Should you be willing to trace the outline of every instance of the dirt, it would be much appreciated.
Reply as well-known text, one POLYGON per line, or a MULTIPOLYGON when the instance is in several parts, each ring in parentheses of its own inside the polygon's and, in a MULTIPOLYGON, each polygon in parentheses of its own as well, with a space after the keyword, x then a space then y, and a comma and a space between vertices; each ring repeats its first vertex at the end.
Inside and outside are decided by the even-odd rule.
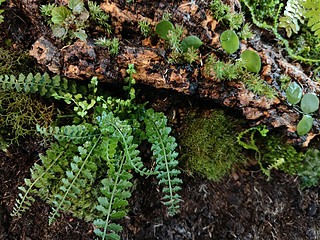
MULTIPOLYGON (((183 182, 181 193, 182 201, 178 215, 170 217, 160 200, 160 191, 156 179, 135 176, 133 193, 129 201, 130 210, 127 216, 118 222, 125 228, 120 235, 122 240, 173 239, 200 239, 265 240, 320 239, 319 186, 303 191, 299 191, 299 179, 295 176, 289 176, 277 171, 272 172, 270 181, 260 172, 251 152, 251 159, 246 167, 236 171, 219 182, 214 182, 196 175, 191 176, 186 169, 181 175, 183 182)), ((61 217, 56 220, 52 226, 47 225, 51 206, 38 198, 28 211, 19 218, 9 216, 19 192, 18 187, 24 185, 24 178, 30 176, 29 168, 39 160, 38 154, 46 151, 42 139, 32 138, 21 139, 20 145, 12 145, 7 152, 0 152, 0 240, 62 240, 95 239, 92 223, 73 217, 71 213, 61 213, 61 217)), ((174 90, 156 90, 151 86, 138 85, 140 101, 149 101, 149 106, 164 112, 171 117, 171 124, 177 136, 183 129, 183 115, 195 109, 204 110, 225 105, 234 106, 224 98, 200 99, 200 93, 190 92, 190 84, 186 87, 178 84, 176 80, 174 84, 164 83, 174 90), (186 94, 195 95, 190 97, 176 92, 178 88, 186 94)), ((32 46, 42 35, 54 42, 50 30, 44 23, 37 11, 37 6, 45 2, 37 0, 29 1, 12 0, 5 4, 5 23, 1 25, 0 39, 5 40, 10 39, 12 44, 11 48, 21 52, 31 50, 32 46)), ((137 16, 136 24, 142 16, 157 22, 165 11, 176 12, 175 19, 182 20, 186 17, 176 9, 183 1, 138 1, 132 5, 127 4, 125 0, 104 1, 106 10, 111 8, 106 3, 114 3, 123 11, 111 18, 115 23, 115 34, 124 42, 123 50, 118 60, 123 60, 130 48, 142 47, 143 37, 137 34, 136 25, 130 21, 137 16), (133 11, 137 15, 130 15, 133 11)), ((206 30, 213 27, 214 22, 207 20, 207 25, 201 27, 202 31, 197 30, 198 24, 190 25, 190 33, 196 33, 207 44, 217 38, 213 31, 206 30)), ((305 76, 282 59, 278 60, 278 64, 282 63, 283 69, 293 69, 291 74, 297 74, 297 78, 305 76)), ((148 51, 155 54, 156 61, 162 61, 161 49, 157 50, 156 44, 150 43, 148 51)), ((240 108, 230 108, 225 111, 240 118, 242 114, 248 116, 240 108)), ((217 85, 218 90, 227 92, 235 86, 217 85)), ((114 75, 114 71, 109 71, 110 77, 117 80, 112 83, 117 84, 122 74, 114 75)), ((265 64, 276 58, 270 51, 269 59, 265 58, 265 64)), ((107 65, 114 67, 115 60, 108 60, 107 65)), ((171 71, 178 76, 182 67, 171 71)), ((39 63, 39 70, 49 66, 47 61, 44 66, 39 63)), ((62 48, 62 43, 58 42, 55 47, 62 48)), ((205 6, 204 1, 198 1, 200 6, 205 6)), ((317 139, 310 145, 319 145, 317 139)), ((217 84, 211 82, 207 89, 217 84)), ((209 49, 202 49, 203 53, 208 53, 209 49)), ((61 70, 52 67, 52 72, 61 70)), ((181 71, 195 71, 193 68, 181 71)), ((239 104, 238 99, 233 98, 233 101, 239 104)), ((148 159, 148 154, 144 152, 144 157, 148 159)), ((166 70, 165 66, 161 65, 162 70, 166 70)), ((139 84, 146 84, 142 80, 139 84)), ((272 63, 274 70, 276 65, 272 63)), ((251 104, 253 99, 248 100, 251 104)), ((218 32, 223 30, 218 28, 218 32)))

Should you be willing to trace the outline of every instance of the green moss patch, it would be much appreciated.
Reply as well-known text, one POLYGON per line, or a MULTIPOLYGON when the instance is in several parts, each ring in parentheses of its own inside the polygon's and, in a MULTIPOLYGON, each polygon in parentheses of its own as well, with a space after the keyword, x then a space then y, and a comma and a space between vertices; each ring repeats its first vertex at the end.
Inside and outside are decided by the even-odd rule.
POLYGON ((234 119, 224 114, 222 110, 217 110, 213 111, 210 118, 189 116, 186 125, 185 131, 180 138, 180 143, 182 150, 181 160, 185 163, 187 169, 191 171, 207 177, 208 178, 217 181, 227 174, 228 174, 238 166, 244 165, 246 161, 245 157, 241 153, 241 148, 237 143, 236 137, 238 132, 235 129, 235 125, 240 123, 240 121, 234 119))

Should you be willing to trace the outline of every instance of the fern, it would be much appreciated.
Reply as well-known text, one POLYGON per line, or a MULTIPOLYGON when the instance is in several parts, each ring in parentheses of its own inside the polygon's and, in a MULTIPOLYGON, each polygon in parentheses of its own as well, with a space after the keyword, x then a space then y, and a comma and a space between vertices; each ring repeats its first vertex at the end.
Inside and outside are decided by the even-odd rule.
POLYGON ((144 167, 140 157, 138 156, 139 150, 135 149, 139 146, 133 143, 132 129, 130 125, 127 124, 127 121, 121 121, 118 117, 114 117, 113 112, 106 113, 105 111, 97 118, 97 122, 99 125, 103 134, 107 133, 111 134, 117 140, 122 143, 124 151, 125 156, 136 172, 143 176, 144 175, 148 175, 155 174, 150 170, 148 170, 144 167))
POLYGON ((18 189, 24 193, 19 193, 20 199, 17 199, 14 209, 10 216, 21 216, 21 213, 26 211, 31 206, 31 202, 33 202, 36 200, 29 194, 31 193, 35 194, 36 193, 41 196, 46 196, 48 193, 47 188, 46 188, 49 183, 49 179, 53 177, 51 173, 53 167, 57 171, 56 163, 61 160, 61 158, 65 153, 65 148, 69 148, 66 144, 64 148, 55 143, 51 143, 51 149, 47 151, 47 157, 40 155, 40 158, 42 162, 42 166, 36 163, 31 170, 31 179, 26 179, 24 180, 27 187, 19 187, 18 189), (43 187, 44 186, 46 187, 40 191, 36 191, 35 187, 39 188, 43 187))
POLYGON ((85 124, 75 125, 70 125, 62 126, 61 128, 57 127, 51 127, 48 129, 43 127, 42 129, 38 124, 36 127, 38 132, 43 135, 46 136, 52 136, 59 141, 65 140, 70 141, 71 141, 75 144, 79 144, 83 143, 84 140, 90 140, 94 137, 96 137, 100 135, 99 130, 91 124, 87 123, 83 123, 85 124))
POLYGON ((15 90, 18 92, 24 91, 26 93, 35 93, 39 92, 41 96, 45 96, 50 97, 56 94, 62 96, 68 93, 76 93, 76 87, 74 82, 70 82, 65 78, 61 78, 57 75, 51 79, 47 73, 42 75, 38 72, 35 76, 30 72, 27 77, 23 74, 21 74, 17 77, 13 75, 0 75, 0 84, 2 89, 7 90, 15 90))
POLYGON ((26 77, 22 75, 17 79, 13 76, 1 77, 0 82, 5 90, 14 90, 34 93, 39 92, 44 95, 63 100, 68 104, 74 103, 74 111, 83 118, 74 118, 78 125, 68 125, 60 127, 51 127, 47 129, 37 126, 38 132, 46 136, 51 136, 56 139, 51 144, 51 149, 47 151, 45 156, 40 155, 42 164, 35 164, 31 170, 31 179, 25 179, 26 187, 20 187, 21 192, 11 215, 19 216, 26 211, 34 200, 33 193, 49 202, 55 204, 49 218, 49 225, 58 217, 61 211, 72 211, 75 216, 83 217, 88 221, 94 220, 95 233, 103 239, 120 239, 118 234, 123 228, 112 221, 126 215, 128 202, 130 195, 129 188, 133 185, 130 181, 132 175, 129 171, 134 170, 141 175, 147 175, 158 174, 159 184, 164 184, 164 199, 171 215, 176 214, 180 197, 176 192, 181 188, 176 185, 182 182, 177 176, 180 172, 174 169, 178 163, 175 159, 177 154, 174 150, 176 146, 175 139, 169 136, 171 129, 166 126, 167 120, 163 114, 155 113, 151 110, 146 111, 143 105, 134 105, 135 92, 132 86, 134 82, 133 76, 134 70, 132 65, 129 70, 129 87, 125 88, 129 92, 127 100, 111 98, 104 99, 103 96, 96 96, 98 80, 94 77, 88 85, 90 92, 87 96, 70 91, 70 84, 57 77, 50 79, 47 74, 26 77), (156 158, 156 171, 146 168, 139 156, 138 145, 147 136, 152 144, 152 149, 156 158), (146 129, 141 128, 144 118, 146 129), (102 185, 101 190, 97 189, 97 184, 102 185))
POLYGON ((281 27, 285 28, 288 37, 290 38, 293 32, 297 34, 300 29, 300 27, 299 20, 302 25, 304 22, 304 18, 306 11, 306 10, 302 5, 303 0, 289 0, 287 3, 286 8, 285 6, 284 16, 279 19, 279 27, 281 27))
MULTIPOLYGON (((127 190, 133 185, 129 180, 133 177, 128 171, 133 167, 126 162, 124 156, 120 157, 120 159, 113 159, 113 164, 109 164, 108 178, 103 179, 101 182, 103 186, 101 189, 101 193, 105 196, 98 198, 99 206, 98 204, 97 209, 102 213, 105 220, 99 219, 95 220, 94 224, 97 228, 94 230, 95 234, 99 236, 103 239, 110 239, 119 240, 120 236, 115 232, 119 232, 123 229, 119 224, 111 223, 109 221, 121 218, 125 216, 127 211, 126 207, 128 203, 127 199, 131 196, 130 192, 127 190)), ((110 154, 113 158, 115 154, 110 154)), ((111 157, 108 157, 109 162, 111 157)))
POLYGON ((63 184, 59 189, 62 191, 62 194, 55 194, 54 197, 58 200, 53 202, 55 206, 56 204, 56 208, 53 208, 53 212, 51 214, 49 218, 49 224, 50 226, 56 216, 60 216, 58 212, 60 210, 65 210, 64 206, 71 207, 71 201, 67 198, 77 198, 77 195, 80 196, 81 192, 80 188, 86 188, 86 182, 93 180, 93 175, 91 171, 95 172, 97 170, 95 165, 93 161, 89 165, 91 159, 94 155, 93 153, 95 148, 99 142, 101 135, 99 137, 93 140, 94 144, 90 143, 91 142, 86 142, 83 147, 78 147, 78 150, 81 156, 74 156, 72 161, 70 165, 71 169, 66 172, 67 178, 62 178, 61 180, 63 184), (88 153, 87 148, 91 148, 88 153))
POLYGON ((156 170, 158 174, 157 177, 159 180, 159 184, 163 184, 167 187, 162 188, 165 194, 164 199, 169 211, 171 215, 175 215, 177 212, 177 208, 179 208, 180 196, 174 193, 182 189, 178 186, 173 186, 182 183, 182 180, 176 176, 181 172, 175 169, 178 163, 176 159, 178 153, 174 151, 177 146, 176 142, 174 137, 169 136, 172 128, 166 127, 167 123, 167 119, 163 113, 155 113, 153 109, 149 109, 146 114, 145 122, 146 126, 146 134, 150 143, 152 143, 152 148, 153 154, 156 159, 156 170))
POLYGON ((303 6, 307 9, 305 15, 305 16, 308 20, 308 22, 307 26, 310 27, 311 27, 311 31, 314 31, 315 36, 318 36, 320 39, 320 2, 317 0, 305 0, 307 1, 303 2, 303 6))

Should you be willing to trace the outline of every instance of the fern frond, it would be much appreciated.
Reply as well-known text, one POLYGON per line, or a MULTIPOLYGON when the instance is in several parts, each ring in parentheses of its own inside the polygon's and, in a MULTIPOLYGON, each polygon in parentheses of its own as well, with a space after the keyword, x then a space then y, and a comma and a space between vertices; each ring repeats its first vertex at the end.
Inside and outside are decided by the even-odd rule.
POLYGON ((120 240, 120 236, 116 233, 122 231, 122 227, 118 224, 110 223, 112 219, 113 220, 121 218, 125 216, 128 210, 125 208, 128 204, 127 200, 131 195, 128 190, 133 184, 129 181, 133 176, 128 172, 132 167, 127 161, 126 163, 125 155, 116 161, 111 165, 108 171, 108 178, 103 179, 101 182, 103 186, 100 190, 104 196, 98 198, 99 205, 97 206, 97 210, 100 211, 105 218, 105 220, 99 219, 95 220, 94 224, 97 228, 94 230, 95 234, 102 238, 102 240, 107 239, 120 240))
POLYGON ((14 207, 11 216, 16 216, 21 217, 21 213, 26 211, 31 205, 31 202, 33 202, 36 200, 28 194, 32 193, 36 193, 39 195, 44 195, 44 193, 39 192, 33 187, 39 188, 42 186, 48 186, 48 180, 50 177, 50 172, 54 166, 65 152, 65 148, 69 146, 61 147, 57 144, 53 143, 51 145, 51 149, 46 151, 50 158, 45 157, 40 154, 40 158, 43 164, 42 166, 35 163, 31 171, 31 179, 33 180, 28 179, 24 179, 25 183, 27 187, 18 187, 24 194, 19 194, 20 199, 17 199, 14 207))
POLYGON ((177 146, 176 142, 174 137, 170 136, 171 128, 167 127, 167 119, 163 113, 155 113, 153 109, 149 109, 146 114, 145 122, 146 126, 146 134, 150 143, 152 143, 152 148, 151 148, 156 159, 156 170, 158 174, 157 177, 159 180, 159 184, 164 184, 166 187, 163 188, 165 204, 168 208, 171 215, 175 215, 177 212, 177 208, 179 208, 180 196, 174 193, 182 189, 178 186, 173 186, 182 183, 182 180, 176 176, 181 172, 175 169, 178 163, 176 159, 178 153, 174 151, 177 146))
POLYGON ((304 18, 306 11, 306 10, 303 6, 303 1, 301 0, 289 0, 286 5, 284 13, 284 16, 279 19, 279 27, 285 28, 288 37, 290 38, 293 32, 297 34, 300 29, 299 20, 302 25, 304 22, 304 18))
POLYGON ((303 6, 307 9, 305 15, 305 16, 308 20, 308 22, 307 26, 310 27, 311 27, 311 31, 315 32, 314 34, 320 38, 320 2, 317 0, 306 0, 303 4, 303 6))
POLYGON ((114 138, 120 143, 122 144, 124 153, 127 161, 131 164, 135 171, 141 175, 150 175, 155 174, 150 170, 146 169, 143 164, 140 157, 138 156, 139 152, 137 149, 138 145, 133 143, 132 129, 130 125, 126 121, 122 121, 117 117, 115 117, 111 111, 107 113, 104 111, 101 115, 97 117, 97 122, 100 127, 102 134, 110 135, 114 138))
POLYGON ((74 82, 70 82, 65 78, 61 78, 57 75, 52 78, 46 73, 42 75, 38 72, 35 76, 30 72, 27 77, 23 74, 21 74, 17 77, 13 75, 0 75, 0 85, 2 89, 7 90, 15 90, 19 92, 23 91, 27 93, 35 93, 39 92, 41 96, 45 96, 49 97, 56 93, 61 96, 65 95, 67 93, 76 93, 76 87, 74 82))
POLYGON ((96 137, 100 135, 99 130, 91 124, 87 123, 83 123, 85 124, 75 125, 68 125, 60 127, 49 127, 51 128, 40 127, 38 124, 36 127, 38 132, 44 135, 45 136, 53 136, 59 141, 65 140, 70 141, 71 141, 75 144, 81 144, 85 141, 90 140, 94 137, 96 137))
POLYGON ((51 225, 56 216, 59 216, 58 210, 64 210, 64 207, 70 207, 72 202, 66 199, 71 198, 77 198, 77 194, 78 195, 82 194, 80 189, 86 187, 86 182, 92 180, 93 178, 91 171, 96 172, 96 167, 93 161, 89 161, 94 154, 93 153, 99 142, 101 138, 101 135, 93 140, 94 144, 90 143, 91 142, 86 142, 83 147, 78 147, 78 149, 80 156, 74 156, 72 161, 70 165, 72 167, 66 173, 67 178, 62 178, 62 182, 63 184, 60 188, 62 194, 57 193, 53 196, 57 199, 53 202, 56 206, 51 214, 49 218, 49 225, 51 225), (91 149, 88 153, 87 148, 91 149))

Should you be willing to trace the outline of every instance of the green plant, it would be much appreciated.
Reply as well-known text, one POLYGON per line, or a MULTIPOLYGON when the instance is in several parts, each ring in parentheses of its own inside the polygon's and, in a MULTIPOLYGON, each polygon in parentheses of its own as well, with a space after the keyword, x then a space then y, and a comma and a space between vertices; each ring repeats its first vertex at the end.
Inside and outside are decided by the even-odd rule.
POLYGON ((155 29, 156 33, 163 39, 165 40, 169 40, 168 35, 169 35, 169 31, 172 31, 174 28, 173 24, 169 21, 167 20, 163 20, 159 22, 158 22, 155 29))
POLYGON ((238 50, 239 46, 239 39, 237 35, 234 31, 230 30, 225 30, 220 36, 220 40, 222 48, 229 54, 231 54, 238 50))
POLYGON ((249 23, 246 23, 242 28, 239 34, 240 38, 245 40, 245 41, 250 38, 254 36, 255 35, 251 32, 249 23))
POLYGON ((296 150, 291 144, 287 143, 283 143, 281 136, 277 134, 273 134, 263 139, 263 149, 262 151, 263 155, 263 159, 267 164, 272 165, 276 163, 281 159, 283 159, 283 161, 280 165, 276 166, 281 170, 290 175, 293 175, 297 173, 298 169, 300 169, 302 165, 304 158, 304 154, 296 151, 296 150))
POLYGON ((181 41, 184 31, 183 27, 177 25, 173 26, 171 22, 167 20, 161 20, 156 26, 156 33, 163 39, 167 41, 171 49, 172 50, 168 61, 171 63, 177 63, 185 61, 191 64, 198 59, 198 54, 197 49, 203 44, 201 40, 197 37, 192 35, 185 38, 181 41))
POLYGON ((262 163, 262 154, 260 150, 256 144, 255 135, 256 132, 259 132, 262 137, 266 137, 268 132, 264 125, 262 126, 258 126, 250 128, 242 132, 237 136, 237 140, 238 144, 239 144, 246 149, 248 149, 256 151, 258 155, 258 161, 261 171, 268 177, 267 180, 268 182, 270 179, 270 173, 272 169, 277 167, 283 163, 283 158, 279 158, 272 164, 267 167, 269 168, 265 168, 262 163), (249 140, 245 137, 249 135, 249 140))
POLYGON ((320 151, 316 149, 310 149, 306 152, 305 157, 305 161, 304 163, 298 171, 298 175, 299 175, 301 179, 301 183, 300 186, 302 189, 309 188, 315 186, 317 186, 320 179, 320 151))
POLYGON ((276 94, 273 89, 268 86, 265 81, 255 74, 249 73, 246 70, 245 62, 241 60, 236 61, 234 65, 230 62, 225 63, 218 60, 212 55, 210 55, 207 60, 205 64, 205 71, 207 75, 214 77, 217 81, 226 80, 233 81, 238 80, 244 83, 247 89, 261 96, 265 96, 267 98, 275 98, 276 94))
POLYGON ((279 19, 279 27, 285 28, 288 37, 290 38, 293 32, 297 34, 300 29, 300 27, 299 21, 301 22, 300 23, 304 23, 304 19, 306 11, 306 9, 301 5, 301 1, 299 0, 289 0, 286 5, 284 13, 284 16, 279 19))
POLYGON ((181 188, 177 185, 182 182, 178 177, 180 171, 175 169, 178 162, 176 161, 177 153, 173 151, 177 146, 173 137, 169 136, 171 129, 167 126, 167 120, 163 113, 157 113, 150 109, 145 109, 144 105, 134 103, 135 92, 132 86, 135 81, 133 77, 135 72, 132 64, 127 71, 129 75, 126 80, 129 84, 125 89, 128 93, 128 99, 121 99, 98 95, 97 79, 95 76, 88 85, 84 94, 72 90, 72 85, 67 82, 62 83, 60 78, 56 77, 54 81, 47 76, 38 75, 30 77, 25 77, 21 75, 17 78, 0 77, 0 82, 4 89, 32 92, 38 92, 42 95, 46 95, 73 105, 76 117, 73 118, 73 125, 56 126, 48 128, 37 126, 38 132, 52 139, 46 155, 40 155, 41 164, 36 163, 31 169, 31 179, 25 179, 25 185, 19 188, 22 192, 16 202, 11 216, 19 216, 35 201, 33 193, 54 205, 49 218, 50 224, 60 215, 60 211, 70 211, 76 216, 84 218, 88 221, 92 221, 96 227, 94 232, 103 239, 120 239, 118 233, 123 228, 119 225, 112 222, 126 215, 132 176, 130 172, 134 171, 142 176, 149 175, 157 175, 159 182, 163 187, 164 196, 163 201, 172 216, 177 213, 180 197, 176 192, 181 188), (149 141, 154 155, 155 163, 155 169, 146 169, 139 155, 138 145, 144 140, 149 141))
POLYGON ((280 0, 258 0, 260 1, 254 0, 246 0, 248 1, 241 0, 242 2, 246 2, 252 9, 254 14, 257 18, 257 20, 262 22, 265 21, 269 22, 270 21, 274 20, 275 15, 274 14, 277 10, 277 5, 279 5, 280 0))
POLYGON ((313 93, 309 93, 305 94, 302 98, 302 93, 303 93, 302 89, 297 83, 293 82, 288 87, 286 91, 286 96, 289 103, 293 105, 297 104, 301 101, 301 109, 304 114, 302 119, 300 121, 297 126, 297 133, 301 136, 307 134, 311 129, 313 125, 313 118, 309 115, 308 114, 312 113, 318 110, 319 108, 319 101, 318 97, 314 94, 313 93))
POLYGON ((108 23, 109 17, 109 15, 103 11, 97 3, 92 1, 88 1, 88 5, 90 16, 89 18, 94 21, 99 25, 105 29, 109 33, 111 33, 111 27, 108 23))
POLYGON ((278 81, 280 82, 280 86, 281 90, 286 90, 288 88, 290 81, 291 83, 291 79, 288 75, 282 74, 281 74, 279 79, 278 81))
POLYGON ((241 14, 235 13, 231 11, 230 7, 226 4, 225 4, 220 0, 215 0, 211 2, 210 3, 210 8, 214 18, 219 21, 221 21, 228 25, 228 27, 229 25, 231 30, 236 30, 240 28, 240 27, 243 23, 243 15, 241 14))
POLYGON ((146 20, 141 20, 139 23, 140 30, 141 32, 146 38, 152 35, 152 31, 150 27, 150 23, 146 20))
POLYGON ((101 37, 97 39, 95 43, 100 46, 108 49, 110 55, 113 56, 118 55, 119 51, 119 40, 115 38, 111 41, 110 39, 106 39, 106 37, 101 37))
POLYGON ((245 62, 245 66, 248 71, 250 72, 257 73, 260 71, 261 67, 261 63, 260 56, 255 52, 250 50, 246 50, 242 52, 240 56, 243 61, 245 62))
POLYGON ((181 44, 181 48, 183 53, 187 53, 189 49, 193 48, 194 50, 198 49, 201 45, 203 45, 202 41, 197 37, 192 35, 193 36, 188 36, 182 40, 181 44))
POLYGON ((68 0, 68 7, 52 5, 42 6, 40 10, 42 14, 48 17, 52 17, 49 23, 52 29, 54 36, 61 39, 65 39, 67 37, 70 39, 78 38, 85 42, 87 35, 84 29, 88 26, 89 12, 85 9, 84 4, 81 0, 68 0))
POLYGON ((216 110, 211 113, 211 118, 203 117, 194 117, 191 115, 187 118, 185 131, 180 137, 181 153, 182 151, 181 157, 187 168, 192 172, 196 172, 207 177, 208 178, 217 181, 233 170, 238 166, 245 164, 246 161, 240 150, 239 146, 235 144, 236 140, 235 135, 236 134, 235 125, 241 122, 224 114, 224 112, 220 110, 216 110))

